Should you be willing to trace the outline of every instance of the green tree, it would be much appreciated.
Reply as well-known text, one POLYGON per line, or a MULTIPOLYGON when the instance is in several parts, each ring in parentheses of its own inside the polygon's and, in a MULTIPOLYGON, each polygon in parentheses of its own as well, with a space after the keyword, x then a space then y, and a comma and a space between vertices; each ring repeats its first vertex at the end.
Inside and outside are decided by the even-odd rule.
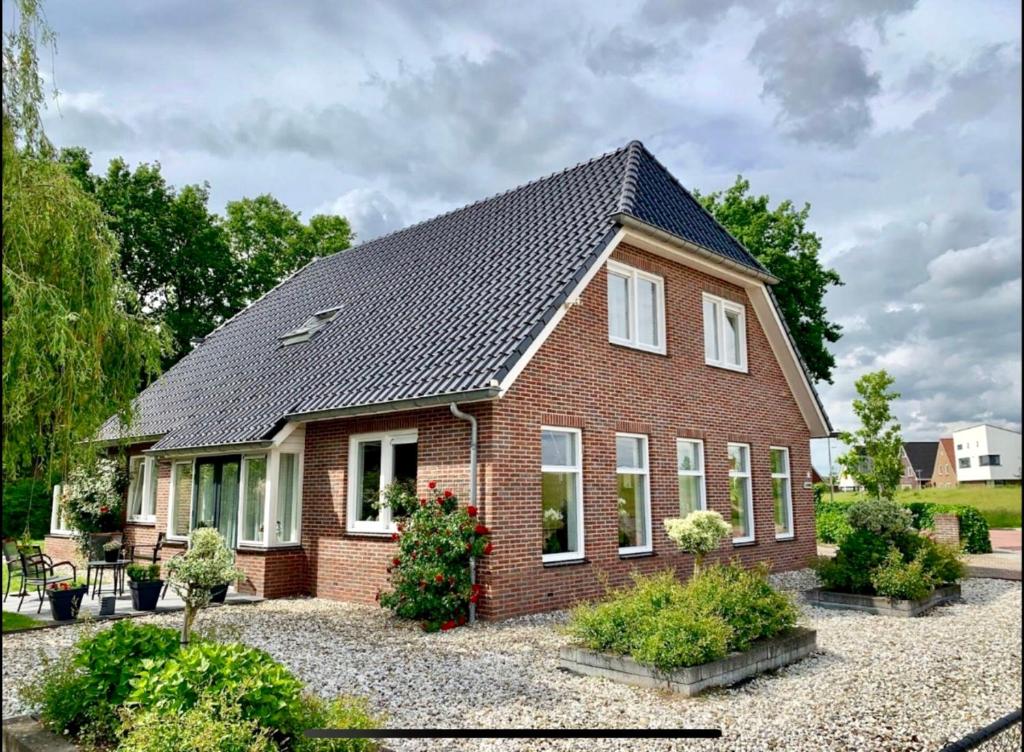
POLYGON ((780 282, 773 286, 783 317, 813 378, 831 383, 835 360, 827 345, 837 342, 841 335, 841 326, 828 320, 823 298, 829 288, 843 284, 837 272, 823 266, 819 258, 821 238, 806 227, 811 205, 798 209, 787 199, 771 210, 768 195, 756 196, 749 193, 750 183, 739 175, 734 185, 724 191, 695 195, 707 210, 759 260, 780 282))
POLYGON ((131 313, 132 293, 118 274, 118 248, 97 203, 54 158, 39 118, 45 103, 36 66, 38 40, 53 40, 33 0, 17 0, 15 31, 5 36, 3 51, 3 289, 2 298, 3 472, 6 480, 28 471, 38 474, 55 457, 62 466, 91 451, 85 441, 107 417, 116 412, 127 418, 141 377, 148 378, 157 373, 163 340, 160 327, 131 313))
POLYGON ((892 402, 901 396, 891 389, 895 379, 884 370, 861 376, 854 384, 859 397, 852 402, 853 409, 861 423, 860 428, 852 432, 840 432, 839 437, 851 449, 837 460, 844 471, 862 485, 872 498, 892 499, 899 484, 902 473, 901 451, 902 445, 901 427, 893 415, 891 408, 892 402))
POLYGON ((227 204, 225 226, 234 256, 240 266, 239 295, 246 304, 260 297, 289 274, 305 265, 315 258, 348 248, 353 237, 348 222, 343 216, 315 215, 307 226, 303 224, 299 215, 274 197, 266 194, 252 198, 244 198, 227 204))

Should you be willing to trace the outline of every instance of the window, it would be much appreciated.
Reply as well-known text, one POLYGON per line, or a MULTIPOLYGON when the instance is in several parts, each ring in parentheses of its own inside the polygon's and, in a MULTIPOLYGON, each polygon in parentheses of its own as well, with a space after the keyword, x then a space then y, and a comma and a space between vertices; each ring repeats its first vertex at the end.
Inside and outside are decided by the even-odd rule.
POLYGON ((685 518, 689 513, 705 508, 704 451, 703 442, 698 440, 677 439, 677 466, 679 494, 680 516, 685 518))
POLYGON ((745 309, 742 305, 705 293, 703 299, 704 338, 705 342, 705 362, 710 365, 747 372, 747 360, 745 324, 745 309))
POLYGON ((542 485, 541 494, 543 537, 542 559, 546 562, 583 558, 582 476, 581 433, 578 429, 543 428, 541 438, 542 485))
POLYGON ((235 548, 238 542, 240 481, 241 458, 237 454, 227 456, 205 457, 196 460, 195 473, 195 501, 192 512, 192 527, 213 527, 220 532, 229 548, 235 548))
POLYGON ((168 516, 168 537, 172 538, 183 539, 188 536, 190 529, 193 473, 193 462, 175 462, 172 466, 168 516))
POLYGON ((152 522, 155 518, 155 506, 157 474, 155 461, 152 457, 135 456, 130 459, 129 466, 128 515, 129 521, 142 522, 152 522))
MULTIPOLYGON (((280 543, 297 543, 299 539, 299 522, 300 518, 299 495, 299 455, 294 453, 282 453, 279 458, 278 492, 276 510, 277 515, 275 528, 276 540, 280 543)), ((411 444, 414 449, 416 444, 411 444)), ((407 447, 411 445, 402 445, 407 447)))
POLYGON ((962 450, 963 446, 962 444, 957 444, 956 447, 957 450, 962 450))
POLYGON ((312 315, 300 326, 280 336, 279 340, 284 346, 310 340, 315 334, 332 322, 341 309, 340 306, 320 311, 312 315))
POLYGON ((662 354, 666 352, 665 341, 664 287, 662 278, 616 262, 608 262, 608 296, 609 340, 614 343, 662 354))
POLYGON ((750 448, 748 444, 730 443, 728 447, 729 469, 729 484, 731 507, 731 519, 735 543, 749 542, 754 540, 753 506, 750 467, 750 448))
POLYGON ((242 496, 243 500, 242 509, 242 525, 240 540, 244 542, 262 544, 265 539, 265 511, 267 491, 266 485, 267 479, 267 456, 248 456, 243 458, 243 470, 242 475, 244 488, 242 496))
POLYGON ((649 478, 648 441, 646 436, 630 434, 616 434, 616 446, 618 491, 619 553, 631 553, 646 552, 652 549, 650 532, 651 520, 649 478))
POLYGON ((62 489, 62 485, 55 485, 53 489, 51 513, 51 526, 50 533, 60 535, 67 535, 73 532, 67 527, 61 503, 62 489))
POLYGON ((789 449, 781 447, 770 447, 770 457, 775 528, 776 539, 792 538, 794 536, 792 506, 790 461, 789 449))
MULTIPOLYGON (((350 438, 348 517, 348 532, 380 533, 391 532, 394 528, 389 509, 381 505, 383 490, 393 482, 405 483, 415 490, 417 471, 417 432, 413 431, 389 432, 355 435, 350 438)), ((294 524, 295 508, 290 513, 289 524, 294 524)), ((279 518, 284 535, 284 519, 279 518)))
POLYGON ((959 458, 958 462, 959 468, 971 468, 971 461, 969 457, 965 457, 963 458, 959 458))
POLYGON ((1001 460, 1000 455, 983 455, 979 457, 979 466, 997 466, 1001 465, 1001 460))

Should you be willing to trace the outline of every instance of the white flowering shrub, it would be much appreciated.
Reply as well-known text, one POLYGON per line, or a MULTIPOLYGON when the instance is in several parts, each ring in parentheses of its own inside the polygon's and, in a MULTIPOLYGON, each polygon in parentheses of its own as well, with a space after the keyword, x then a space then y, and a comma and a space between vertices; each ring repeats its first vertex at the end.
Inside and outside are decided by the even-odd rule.
POLYGON ((670 518, 664 520, 664 526, 668 535, 682 551, 693 554, 695 558, 694 572, 699 572, 706 555, 718 549, 721 542, 731 534, 732 530, 730 526, 718 512, 697 510, 689 514, 684 518, 670 518))
POLYGON ((174 557, 167 562, 166 570, 170 584, 185 603, 184 623, 182 629, 182 643, 187 643, 195 617, 199 611, 210 603, 212 589, 241 579, 245 574, 235 566, 234 554, 227 546, 221 534, 214 528, 196 528, 190 535, 189 548, 183 555, 174 557))
POLYGON ((120 529, 123 500, 123 493, 127 486, 127 476, 114 459, 105 458, 96 460, 93 464, 78 466, 72 470, 63 486, 60 501, 64 518, 69 528, 74 531, 80 548, 88 556, 92 533, 114 531, 120 529))

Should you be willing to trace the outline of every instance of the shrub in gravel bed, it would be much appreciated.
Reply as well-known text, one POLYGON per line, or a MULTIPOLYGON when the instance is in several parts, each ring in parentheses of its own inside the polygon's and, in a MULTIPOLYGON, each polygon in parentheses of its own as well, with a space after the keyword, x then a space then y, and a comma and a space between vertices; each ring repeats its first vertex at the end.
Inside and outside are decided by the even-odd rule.
POLYGON ((683 585, 671 571, 649 576, 636 576, 634 587, 614 593, 604 602, 576 607, 572 614, 567 631, 581 644, 593 650, 633 656, 635 660, 666 670, 716 661, 732 651, 745 651, 757 640, 773 637, 795 626, 798 612, 790 597, 773 589, 767 579, 767 568, 763 566, 747 569, 735 563, 706 568, 683 585))
POLYGON ((448 630, 466 622, 470 604, 478 602, 481 590, 471 582, 470 560, 490 553, 492 547, 489 538, 490 530, 478 520, 476 507, 459 508, 457 497, 449 490, 439 491, 432 480, 429 485, 433 499, 422 498, 411 504, 404 500, 401 491, 388 491, 388 502, 396 509, 414 509, 409 517, 398 522, 398 532, 392 537, 399 543, 399 551, 387 568, 393 590, 379 595, 381 605, 392 610, 398 617, 419 621, 426 631, 448 630))

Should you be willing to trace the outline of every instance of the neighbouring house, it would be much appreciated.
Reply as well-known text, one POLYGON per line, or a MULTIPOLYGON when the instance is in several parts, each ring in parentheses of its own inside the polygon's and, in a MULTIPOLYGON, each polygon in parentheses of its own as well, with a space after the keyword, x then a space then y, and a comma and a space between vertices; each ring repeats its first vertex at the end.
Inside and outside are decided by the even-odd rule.
POLYGON ((843 492, 859 492, 864 490, 862 485, 855 479, 851 476, 845 473, 841 473, 838 477, 836 484, 836 490, 843 492))
POLYGON ((989 424, 981 424, 953 431, 952 439, 956 461, 957 480, 961 484, 985 484, 989 485, 1020 484, 1022 471, 1021 436, 1020 432, 989 424))
MULTIPOLYGON (((777 280, 722 228, 638 141, 614 152, 310 264, 221 326, 138 397, 134 423, 126 429, 111 419, 99 439, 127 449, 131 467, 127 537, 144 544, 164 532, 172 554, 196 524, 214 525, 229 540, 247 577, 241 588, 270 597, 300 594, 371 603, 387 584, 386 565, 396 550, 390 513, 379 504, 382 488, 395 480, 414 482, 422 495, 432 478, 474 504, 493 533, 494 552, 480 563, 481 617, 496 618, 563 607, 628 581, 630 571, 692 570, 692 562, 666 536, 661 521, 701 508, 717 510, 733 523, 734 539, 719 555, 789 569, 805 566, 816 550, 809 438, 828 436, 831 426, 784 325, 770 287, 777 280)), ((46 546, 61 546, 59 529, 46 546)))
POLYGON ((905 490, 918 490, 929 487, 931 483, 939 442, 931 441, 904 442, 901 451, 901 458, 903 471, 900 482, 901 488, 905 490))
POLYGON ((950 488, 958 485, 954 443, 952 437, 946 437, 939 440, 935 458, 932 476, 932 486, 939 488, 950 488))

